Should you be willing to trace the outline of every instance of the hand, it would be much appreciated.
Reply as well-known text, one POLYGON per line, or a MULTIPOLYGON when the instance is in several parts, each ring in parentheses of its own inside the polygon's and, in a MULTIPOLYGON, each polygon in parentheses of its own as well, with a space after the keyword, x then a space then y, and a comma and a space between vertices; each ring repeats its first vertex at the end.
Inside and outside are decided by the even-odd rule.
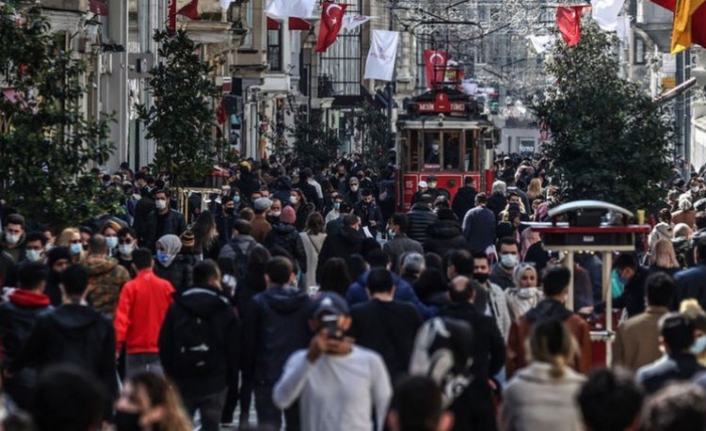
POLYGON ((377 225, 378 224, 374 221, 371 221, 370 224, 371 227, 376 227, 377 225))
POLYGON ((328 332, 325 328, 316 334, 312 339, 310 343, 309 350, 307 356, 307 360, 312 364, 316 362, 321 355, 325 352, 327 344, 328 336, 328 332))

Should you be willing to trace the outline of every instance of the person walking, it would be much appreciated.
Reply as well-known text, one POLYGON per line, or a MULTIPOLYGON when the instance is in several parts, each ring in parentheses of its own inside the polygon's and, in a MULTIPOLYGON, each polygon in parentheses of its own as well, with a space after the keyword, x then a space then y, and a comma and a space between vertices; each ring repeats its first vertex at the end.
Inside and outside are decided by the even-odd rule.
POLYGON ((487 208, 488 199, 485 193, 478 193, 475 197, 475 207, 466 212, 462 225, 463 234, 467 241, 472 252, 485 252, 490 246, 494 245, 496 238, 496 221, 495 216, 491 210, 487 208))
POLYGON ((302 277, 302 286, 306 289, 317 285, 316 280, 317 267, 320 253, 324 242, 327 236, 325 232, 325 228, 323 218, 319 212, 312 212, 308 217, 306 224, 306 230, 299 233, 307 256, 307 270, 302 277))

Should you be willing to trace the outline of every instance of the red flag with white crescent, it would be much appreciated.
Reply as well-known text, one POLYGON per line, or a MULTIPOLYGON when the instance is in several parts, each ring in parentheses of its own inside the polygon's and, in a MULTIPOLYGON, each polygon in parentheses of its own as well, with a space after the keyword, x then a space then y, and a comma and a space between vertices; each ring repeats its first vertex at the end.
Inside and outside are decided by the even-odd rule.
POLYGON ((343 17, 348 4, 338 4, 324 1, 322 9, 321 23, 319 29, 319 33, 317 43, 315 48, 315 52, 325 52, 329 46, 334 43, 343 25, 343 17))
POLYGON ((424 53, 427 88, 432 88, 434 83, 444 82, 445 69, 448 58, 448 53, 444 51, 430 50, 425 50, 424 53))
POLYGON ((580 28, 580 24, 582 12, 585 6, 561 6, 557 8, 556 19, 559 30, 564 40, 570 48, 571 47, 579 43, 581 30, 580 28))

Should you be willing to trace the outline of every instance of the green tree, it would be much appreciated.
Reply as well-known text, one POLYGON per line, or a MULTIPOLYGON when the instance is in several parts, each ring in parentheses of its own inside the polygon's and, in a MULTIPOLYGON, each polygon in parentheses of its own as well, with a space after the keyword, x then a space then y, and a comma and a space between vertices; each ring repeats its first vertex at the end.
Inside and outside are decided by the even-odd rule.
POLYGON ((161 61, 149 71, 152 76, 149 82, 151 94, 154 98, 154 104, 148 109, 145 105, 138 106, 139 117, 146 123, 147 137, 155 140, 156 146, 154 165, 158 171, 168 173, 172 186, 180 186, 202 182, 206 173, 212 168, 224 145, 224 141, 213 137, 217 126, 213 103, 219 95, 217 87, 209 76, 213 70, 208 63, 200 59, 198 52, 200 46, 191 40, 185 31, 180 30, 173 34, 167 31, 155 31, 154 40, 161 45, 158 52, 161 61))
POLYGON ((366 101, 356 112, 355 128, 361 135, 362 158, 374 166, 384 165, 387 159, 386 152, 389 147, 390 134, 388 117, 383 111, 374 107, 371 103, 366 101))
POLYGON ((5 4, 0 6, 0 77, 7 87, 12 88, 16 97, 2 97, 0 101, 2 128, 0 138, 0 180, 4 186, 4 198, 18 211, 37 223, 46 223, 59 228, 72 225, 116 207, 118 196, 99 196, 99 179, 88 173, 89 166, 104 164, 115 148, 108 140, 108 119, 85 118, 81 108, 86 89, 81 81, 87 66, 63 49, 63 35, 56 38, 51 34, 48 22, 41 9, 32 5, 22 8, 5 4))
POLYGON ((315 172, 324 168, 335 159, 341 144, 337 131, 326 126, 323 120, 323 110, 311 110, 308 121, 297 120, 293 127, 287 128, 286 132, 292 139, 291 145, 283 139, 275 139, 277 154, 284 154, 292 167, 309 168, 315 172))
POLYGON ((661 107, 656 104, 634 84, 618 77, 619 66, 613 54, 614 40, 592 23, 583 22, 581 42, 571 49, 559 40, 551 52, 553 59, 547 66, 547 72, 557 80, 547 91, 549 97, 534 106, 536 114, 552 135, 544 147, 544 153, 553 163, 557 173, 567 185, 563 195, 564 200, 595 199, 608 201, 630 209, 647 208, 660 198, 661 190, 654 185, 668 176, 670 145, 673 133, 661 107))

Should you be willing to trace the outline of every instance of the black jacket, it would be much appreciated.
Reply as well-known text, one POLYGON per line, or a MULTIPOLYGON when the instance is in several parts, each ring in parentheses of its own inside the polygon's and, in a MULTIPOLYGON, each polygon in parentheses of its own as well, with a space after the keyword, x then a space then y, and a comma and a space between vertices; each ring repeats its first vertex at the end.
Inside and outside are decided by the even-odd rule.
POLYGON ((645 302, 646 291, 645 288, 645 283, 650 271, 643 267, 639 266, 635 274, 628 282, 625 286, 623 293, 614 303, 614 308, 620 308, 625 307, 628 315, 628 317, 633 317, 644 312, 646 307, 645 302))
POLYGON ((488 209, 492 211, 495 216, 496 220, 499 220, 499 214, 505 209, 507 202, 506 197, 502 194, 498 193, 494 193, 488 198, 488 202, 486 206, 488 209))
POLYGON ((156 210, 151 212, 147 217, 145 226, 144 241, 141 246, 147 247, 154 251, 156 241, 163 236, 168 234, 181 235, 187 228, 184 217, 180 212, 170 209, 168 213, 164 216, 161 216, 157 214, 156 210), (164 219, 161 231, 157 230, 160 224, 158 221, 158 217, 164 217, 164 219))
POLYGON ((319 198, 317 190, 314 186, 305 181, 300 181, 292 186, 298 189, 299 189, 305 197, 308 203, 312 204, 315 208, 315 210, 321 210, 322 206, 322 199, 319 198))
POLYGON ((306 252, 299 234, 294 225, 287 223, 277 222, 272 226, 272 230, 266 235, 265 244, 271 253, 277 245, 287 251, 290 255, 297 263, 301 272, 304 273, 307 271, 307 261, 306 252))
POLYGON ((702 261, 695 266, 681 271, 675 274, 674 278, 676 290, 675 301, 673 309, 677 309, 682 300, 692 298, 696 299, 702 307, 706 307, 706 286, 703 281, 706 280, 706 264, 702 261))
POLYGON ((156 207, 154 201, 145 187, 141 191, 142 198, 138 200, 135 206, 135 213, 133 226, 138 236, 138 239, 141 244, 146 244, 145 239, 147 232, 147 222, 149 214, 155 211, 156 207))
POLYGON ((453 220, 438 220, 427 227, 426 234, 426 240, 424 244, 424 251, 427 253, 431 252, 443 257, 449 252, 460 249, 468 249, 468 243, 462 233, 461 228, 457 222, 453 220))
POLYGON ((472 327, 474 336, 473 345, 473 362, 471 369, 474 380, 458 399, 454 401, 451 408, 454 413, 454 430, 461 431, 473 430, 492 431, 496 430, 491 389, 489 385, 489 379, 498 373, 505 363, 505 344, 494 318, 480 314, 472 304, 451 302, 445 309, 440 310, 439 315, 466 321, 472 327))
POLYGON ((167 267, 163 266, 159 261, 155 259, 154 264, 154 272, 157 276, 170 282, 177 292, 182 292, 191 287, 193 283, 193 267, 196 263, 195 257, 191 255, 180 255, 182 254, 176 256, 171 265, 167 267))
POLYGON ((705 369, 698 362, 694 355, 686 353, 671 353, 650 364, 644 366, 637 371, 636 376, 637 381, 642 384, 647 394, 650 395, 658 391, 670 381, 689 381, 697 374, 705 369))
POLYGON ((377 237, 378 229, 383 226, 383 219, 382 214, 377 204, 370 202, 372 203, 366 205, 363 200, 354 205, 354 212, 361 220, 361 226, 367 227, 374 238, 377 237), (371 226, 371 222, 375 221, 376 226, 371 226))
POLYGON ((407 214, 409 222, 409 226, 407 232, 408 236, 424 245, 426 238, 426 231, 428 226, 437 221, 437 216, 430 207, 424 204, 418 203, 413 205, 407 214))
POLYGON ((53 310, 38 316, 34 327, 27 340, 10 365, 9 372, 13 374, 28 366, 35 366, 38 372, 51 365, 67 363, 77 366, 91 373, 105 385, 112 400, 117 396, 117 383, 115 363, 115 334, 113 325, 111 320, 89 306, 77 304, 65 304, 53 310))
POLYGON ((337 232, 327 235, 319 254, 317 268, 317 279, 319 281, 325 262, 334 257, 338 257, 344 259, 353 254, 360 254, 362 243, 364 238, 363 234, 349 227, 342 227, 337 232))
POLYGON ((457 192, 453 200, 452 205, 452 209, 456 215, 459 220, 463 220, 467 211, 471 209, 475 206, 475 198, 478 192, 474 187, 462 186, 457 192))
POLYGON ((244 321, 243 336, 243 378, 252 381, 258 385, 272 386, 277 382, 290 355, 297 350, 305 348, 309 345, 312 336, 308 324, 308 320, 312 311, 312 301, 306 293, 292 286, 277 286, 269 288, 265 291, 256 295, 248 307, 244 321))
POLYGON ((175 295, 175 301, 170 307, 163 322, 159 339, 159 355, 166 375, 175 381, 181 392, 191 397, 196 397, 210 395, 224 390, 229 382, 237 375, 239 365, 240 339, 240 323, 227 298, 221 291, 211 288, 194 287, 175 295), (176 323, 185 318, 203 319, 208 321, 214 349, 212 367, 208 376, 194 376, 192 370, 179 369, 175 364, 178 351, 180 333, 174 331, 176 323))

